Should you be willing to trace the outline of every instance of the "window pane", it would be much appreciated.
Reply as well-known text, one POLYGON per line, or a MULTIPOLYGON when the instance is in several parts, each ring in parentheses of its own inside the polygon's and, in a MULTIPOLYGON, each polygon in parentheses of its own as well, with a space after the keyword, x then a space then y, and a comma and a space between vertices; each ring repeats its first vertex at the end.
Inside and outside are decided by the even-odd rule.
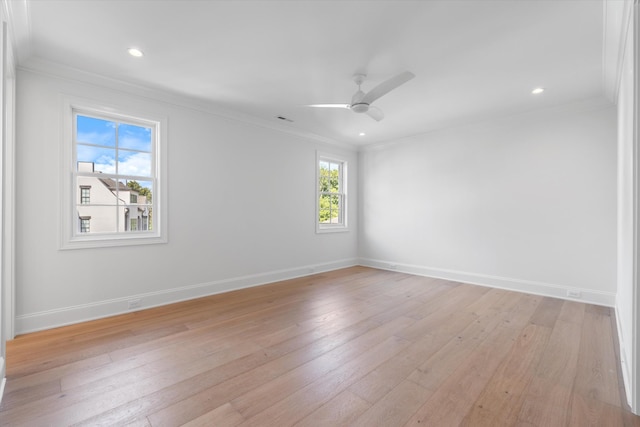
POLYGON ((329 192, 329 179, 328 170, 326 169, 322 169, 320 170, 320 174, 319 181, 320 179, 319 186, 319 191, 322 192, 329 192))
POLYGON ((126 186, 126 191, 129 191, 129 195, 128 199, 130 200, 132 204, 145 205, 149 205, 152 203, 153 195, 153 185, 152 181, 142 180, 123 180, 122 183, 125 188, 126 186), (134 198, 137 202, 132 202, 134 198))
POLYGON ((152 214, 153 182, 149 180, 128 180, 122 179, 120 182, 120 199, 129 202, 126 206, 126 228, 124 231, 152 231, 152 214))
POLYGON ((342 222, 341 217, 341 197, 339 196, 331 196, 331 223, 340 223, 342 222))
POLYGON ((148 231, 152 230, 152 210, 149 206, 133 205, 129 205, 127 210, 127 214, 126 218, 128 222, 128 227, 126 231, 148 231))
POLYGON ((119 151, 118 162, 118 173, 121 175, 127 175, 151 177, 152 173, 151 167, 152 163, 151 154, 134 151, 129 151, 124 150, 119 151))
POLYGON ((331 201, 331 209, 334 210, 339 210, 340 208, 340 196, 334 195, 336 196, 330 196, 331 198, 330 203, 331 201))
POLYGON ((319 222, 322 223, 330 223, 331 214, 329 210, 327 209, 320 209, 319 214, 319 222))
POLYGON ((77 126, 76 131, 77 142, 111 147, 115 147, 115 128, 116 130, 115 123, 107 120, 78 115, 76 123, 77 126))
POLYGON ((333 169, 330 173, 330 178, 329 176, 330 184, 329 182, 330 190, 328 191, 334 192, 338 192, 340 191, 339 170, 333 169))
POLYGON ((120 124, 118 130, 118 144, 120 148, 129 149, 140 151, 151 152, 152 146, 152 132, 151 128, 127 124, 120 124))
POLYGON ((143 216, 143 226, 142 230, 145 231, 152 231, 153 229, 153 208, 149 207, 147 209, 146 207, 147 217, 143 216))
POLYGON ((118 208, 114 206, 79 205, 77 205, 78 230, 83 233, 112 233, 118 231, 117 223, 118 217, 118 208), (82 224, 84 218, 90 218, 90 225, 87 230, 87 220, 84 225, 82 224))

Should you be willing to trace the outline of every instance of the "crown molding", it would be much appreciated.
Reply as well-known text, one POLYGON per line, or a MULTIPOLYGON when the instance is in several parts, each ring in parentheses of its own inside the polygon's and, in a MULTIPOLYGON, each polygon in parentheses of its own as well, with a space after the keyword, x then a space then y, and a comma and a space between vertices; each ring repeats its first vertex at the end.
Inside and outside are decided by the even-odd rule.
POLYGON ((32 54, 31 21, 29 4, 29 0, 1 0, 2 4, 1 9, 2 17, 7 23, 8 31, 7 31, 9 51, 8 60, 10 68, 15 68, 17 64, 29 58, 32 54))
POLYGON ((239 111, 228 109, 212 103, 150 86, 125 81, 86 71, 36 57, 32 57, 19 65, 18 69, 24 71, 64 80, 96 86, 115 91, 142 97, 156 102, 160 102, 209 114, 248 125, 260 127, 292 135, 313 142, 336 146, 351 151, 357 151, 357 147, 349 143, 328 138, 309 132, 291 127, 284 123, 262 119, 239 111))

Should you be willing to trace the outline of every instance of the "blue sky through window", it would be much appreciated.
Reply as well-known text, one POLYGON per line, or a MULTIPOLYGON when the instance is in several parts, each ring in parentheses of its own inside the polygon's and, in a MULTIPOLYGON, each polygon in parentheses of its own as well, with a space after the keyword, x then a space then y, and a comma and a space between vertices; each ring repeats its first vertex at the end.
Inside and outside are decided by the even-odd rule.
POLYGON ((94 162, 94 171, 112 174, 116 174, 116 145, 117 147, 117 175, 125 175, 145 177, 151 177, 152 157, 152 131, 151 127, 128 124, 109 120, 85 116, 78 114, 76 124, 77 152, 77 162, 94 162))

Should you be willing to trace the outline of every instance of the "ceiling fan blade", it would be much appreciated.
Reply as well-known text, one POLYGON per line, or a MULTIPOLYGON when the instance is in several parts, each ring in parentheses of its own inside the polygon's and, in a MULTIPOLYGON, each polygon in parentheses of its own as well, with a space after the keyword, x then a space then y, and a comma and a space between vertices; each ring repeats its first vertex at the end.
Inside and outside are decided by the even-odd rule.
POLYGON ((371 104, 372 102, 415 77, 415 75, 409 71, 405 71, 381 83, 365 94, 361 101, 362 103, 371 104))
POLYGON ((307 105, 307 107, 324 108, 342 108, 349 109, 351 108, 350 104, 314 104, 310 105, 307 105))
POLYGON ((381 109, 378 108, 374 106, 370 106, 366 114, 372 118, 377 121, 381 121, 384 117, 384 114, 381 109))

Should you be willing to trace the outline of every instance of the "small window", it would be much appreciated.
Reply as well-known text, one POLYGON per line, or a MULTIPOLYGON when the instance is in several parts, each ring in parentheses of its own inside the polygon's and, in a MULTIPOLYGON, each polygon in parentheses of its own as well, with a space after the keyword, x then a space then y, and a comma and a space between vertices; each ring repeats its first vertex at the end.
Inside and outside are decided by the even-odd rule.
POLYGON ((80 217, 80 232, 82 233, 86 233, 90 232, 90 217, 80 217))
POLYGON ((135 204, 138 203, 138 198, 137 194, 130 194, 130 202, 131 204, 135 204))
POLYGON ((82 186, 81 188, 80 186, 81 194, 81 199, 80 203, 83 204, 90 204, 90 191, 91 187, 89 186, 82 186))
POLYGON ((326 156, 319 154, 317 160, 317 232, 340 231, 346 231, 347 227, 347 217, 346 212, 347 198, 346 189, 347 163, 346 161, 326 156))

